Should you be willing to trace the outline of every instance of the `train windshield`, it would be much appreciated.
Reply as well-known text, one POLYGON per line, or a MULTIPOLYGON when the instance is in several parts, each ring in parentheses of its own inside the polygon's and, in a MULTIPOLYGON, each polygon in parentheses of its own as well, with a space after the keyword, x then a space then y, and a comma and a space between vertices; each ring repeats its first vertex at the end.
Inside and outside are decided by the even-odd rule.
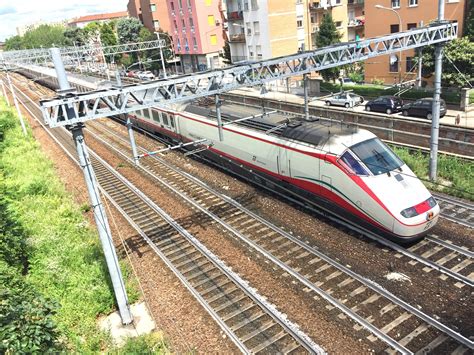
POLYGON ((382 142, 377 138, 372 138, 374 139, 367 140, 350 147, 352 151, 365 165, 374 175, 378 175, 389 172, 400 167, 404 164, 402 160, 396 156, 396 154, 382 142))

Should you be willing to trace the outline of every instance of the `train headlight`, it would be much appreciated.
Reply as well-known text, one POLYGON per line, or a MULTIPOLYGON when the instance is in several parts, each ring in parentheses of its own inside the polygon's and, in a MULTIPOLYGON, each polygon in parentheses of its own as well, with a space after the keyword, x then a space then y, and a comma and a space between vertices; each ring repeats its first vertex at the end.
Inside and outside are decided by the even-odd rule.
POLYGON ((410 218, 415 216, 418 215, 418 214, 415 208, 414 207, 410 207, 401 211, 401 215, 406 218, 410 218))

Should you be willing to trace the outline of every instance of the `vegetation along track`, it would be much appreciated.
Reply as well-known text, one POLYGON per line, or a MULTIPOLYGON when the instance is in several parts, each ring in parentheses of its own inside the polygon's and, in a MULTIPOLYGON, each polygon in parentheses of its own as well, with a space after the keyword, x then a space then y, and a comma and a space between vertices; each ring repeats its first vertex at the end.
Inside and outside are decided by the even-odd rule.
MULTIPOLYGON (((198 194, 202 203, 214 206, 215 211, 210 207, 199 205, 202 211, 223 213, 221 223, 229 230, 299 280, 305 287, 305 291, 316 293, 330 302, 340 317, 350 317, 359 323, 359 328, 366 328, 389 344, 391 348, 403 352, 422 350, 442 349, 446 351, 465 350, 472 347, 472 342, 385 291, 380 287, 354 273, 349 269, 337 263, 290 235, 255 216, 249 211, 245 212, 239 205, 224 196, 220 196, 221 202, 216 201, 216 196, 206 194, 206 185, 195 187, 190 190, 198 194)), ((171 173, 170 182, 181 185, 180 180, 185 180, 186 174, 171 173)), ((161 165, 157 167, 160 173, 170 170, 161 165)), ((128 155, 129 147, 122 142, 123 147, 128 155)), ((157 161, 151 158, 142 160, 142 165, 147 161, 157 161)), ((370 336, 372 341, 376 337, 370 336)))
MULTIPOLYGON (((94 153, 91 151, 91 162, 102 192, 121 213, 201 304, 243 353, 325 353, 322 349, 312 341, 273 307, 269 304, 243 280, 233 272, 217 257, 145 195, 94 153)), ((56 129, 49 132, 70 157, 75 160, 75 148, 70 134, 62 129, 56 129)), ((41 117, 37 107, 32 101, 20 100, 34 118, 41 117)))
MULTIPOLYGON (((472 342, 375 284, 342 265, 288 233, 273 225, 242 206, 237 202, 215 191, 193 177, 157 157, 148 157, 141 160, 141 168, 155 179, 157 183, 170 189, 202 212, 211 220, 217 221, 223 228, 274 263, 284 271, 297 279, 303 291, 325 298, 340 318, 350 317, 358 323, 356 330, 367 329, 373 333, 367 337, 373 342, 378 338, 390 345, 389 349, 404 352, 423 350, 431 350, 437 347, 450 351, 472 348, 472 342)), ((130 147, 126 138, 110 130, 98 121, 88 125, 94 137, 103 141, 118 154, 128 159, 130 147)))

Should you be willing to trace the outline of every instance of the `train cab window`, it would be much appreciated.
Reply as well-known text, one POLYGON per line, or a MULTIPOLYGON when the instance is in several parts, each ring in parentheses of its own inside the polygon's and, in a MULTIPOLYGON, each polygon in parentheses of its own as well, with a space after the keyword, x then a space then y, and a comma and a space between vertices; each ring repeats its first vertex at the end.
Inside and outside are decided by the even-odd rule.
POLYGON ((153 120, 156 122, 160 122, 160 119, 159 112, 155 110, 150 111, 152 112, 153 120))
POLYGON ((340 157, 339 161, 348 171, 354 174, 359 175, 369 175, 367 171, 357 160, 349 151, 347 151, 340 157))
POLYGON ((144 116, 145 118, 150 119, 150 114, 149 109, 145 109, 143 110, 144 116))
POLYGON ((171 127, 174 128, 175 128, 174 118, 175 117, 171 115, 169 116, 171 127))
POLYGON ((377 138, 372 138, 374 139, 367 140, 350 147, 352 151, 367 167, 374 175, 378 175, 392 171, 401 167, 404 163, 393 151, 377 138))
POLYGON ((162 114, 163 122, 166 126, 169 126, 168 118, 168 114, 167 113, 164 113, 162 114))

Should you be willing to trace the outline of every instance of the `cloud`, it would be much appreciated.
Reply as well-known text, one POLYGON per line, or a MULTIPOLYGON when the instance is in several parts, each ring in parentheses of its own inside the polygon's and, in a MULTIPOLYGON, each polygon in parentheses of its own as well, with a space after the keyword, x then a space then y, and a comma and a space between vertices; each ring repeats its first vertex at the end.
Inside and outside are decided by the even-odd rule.
POLYGON ((0 9, 0 16, 4 15, 13 14, 17 12, 16 8, 12 6, 8 5, 6 6, 1 6, 0 9))

